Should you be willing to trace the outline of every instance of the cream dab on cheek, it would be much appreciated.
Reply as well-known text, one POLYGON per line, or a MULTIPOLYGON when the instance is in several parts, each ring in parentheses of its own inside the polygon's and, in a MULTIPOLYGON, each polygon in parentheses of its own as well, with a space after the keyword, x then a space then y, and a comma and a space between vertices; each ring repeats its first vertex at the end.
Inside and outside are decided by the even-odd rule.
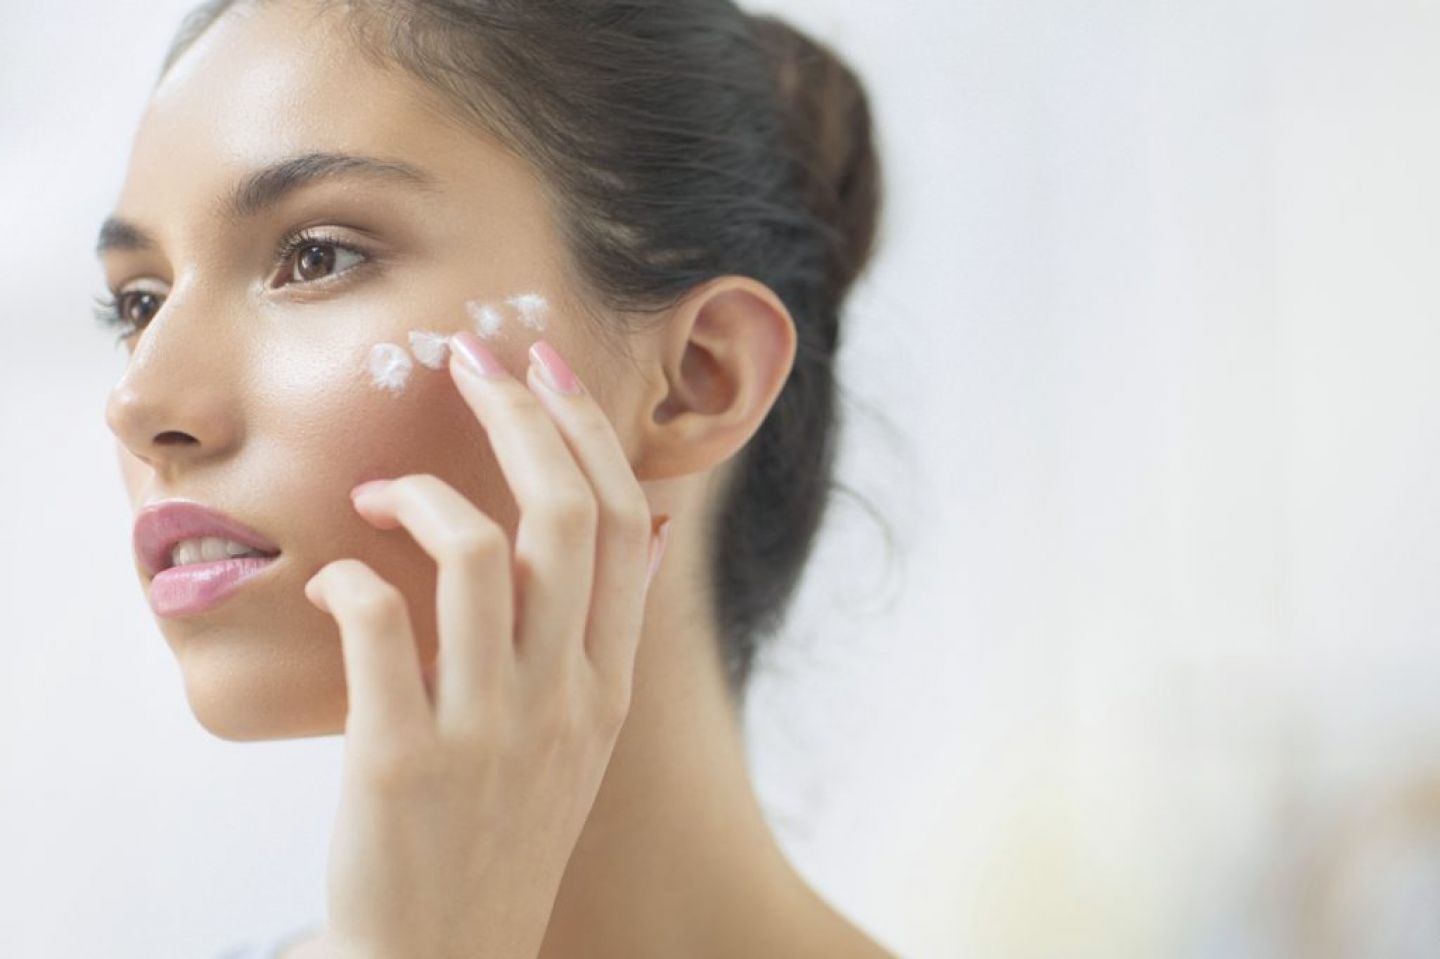
POLYGON ((448 339, 446 335, 428 331, 410 331, 409 336, 411 351, 419 362, 429 368, 437 370, 441 369, 446 365, 448 354, 448 339))
POLYGON ((523 293, 518 295, 510 297, 507 301, 519 314, 522 323, 532 329, 540 331, 545 329, 545 322, 548 309, 548 302, 543 296, 533 293, 523 293))
MULTIPOLYGON (((376 388, 398 393, 407 386, 416 362, 434 370, 445 369, 449 354, 449 335, 427 330, 413 330, 408 332, 409 350, 397 344, 386 342, 374 344, 369 354, 367 366, 371 381, 376 388)), ((540 331, 545 330, 549 304, 545 297, 536 293, 520 293, 507 298, 504 302, 511 307, 521 323, 531 330, 540 331)), ((503 332, 505 318, 501 311, 483 301, 471 300, 465 303, 465 309, 479 336, 489 339, 503 332)))
POLYGON ((404 348, 392 343, 378 343, 373 346, 369 354, 368 367, 372 384, 378 388, 394 392, 400 391, 407 383, 413 368, 413 363, 409 353, 404 348))
POLYGON ((465 307, 467 314, 474 324, 475 330, 479 336, 489 339, 497 335, 503 326, 503 318, 495 308, 487 304, 472 300, 466 302, 465 307))
MULTIPOLYGON (((521 293, 508 297, 505 301, 525 327, 537 331, 545 330, 549 304, 545 297, 536 293, 521 293)), ((500 335, 504 326, 504 315, 493 306, 476 299, 465 302, 465 309, 478 335, 488 339, 500 335)))

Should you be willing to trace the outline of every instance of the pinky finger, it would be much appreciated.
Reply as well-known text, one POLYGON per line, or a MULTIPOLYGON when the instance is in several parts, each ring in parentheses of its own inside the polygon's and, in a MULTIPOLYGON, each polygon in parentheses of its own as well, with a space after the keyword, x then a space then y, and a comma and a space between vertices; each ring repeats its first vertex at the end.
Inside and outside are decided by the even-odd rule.
POLYGON ((348 702, 346 735, 374 736, 425 732, 430 722, 429 702, 408 611, 402 593, 360 560, 340 559, 326 565, 306 583, 305 592, 310 601, 337 621, 341 635, 348 702))

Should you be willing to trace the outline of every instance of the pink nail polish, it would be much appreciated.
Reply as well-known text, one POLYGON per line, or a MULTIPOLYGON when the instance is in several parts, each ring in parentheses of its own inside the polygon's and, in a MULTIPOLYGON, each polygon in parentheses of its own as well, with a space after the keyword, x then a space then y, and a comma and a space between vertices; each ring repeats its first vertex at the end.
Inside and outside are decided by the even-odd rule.
POLYGON ((459 331, 452 336, 451 341, 455 351, 472 370, 482 376, 489 378, 501 378, 509 375, 498 359, 479 339, 476 335, 467 331, 459 331))
POLYGON ((572 395, 579 394, 582 390, 580 383, 568 365, 554 348, 543 340, 537 340, 530 348, 530 356, 539 367, 547 385, 558 392, 572 395))

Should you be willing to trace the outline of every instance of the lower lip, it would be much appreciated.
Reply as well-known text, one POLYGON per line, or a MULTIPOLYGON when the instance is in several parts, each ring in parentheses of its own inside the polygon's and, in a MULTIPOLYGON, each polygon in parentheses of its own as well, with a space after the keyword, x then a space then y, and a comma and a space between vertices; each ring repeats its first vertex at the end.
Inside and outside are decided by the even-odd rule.
POLYGON ((194 614, 214 607, 258 573, 272 565, 278 557, 244 557, 168 568, 155 575, 151 582, 148 595, 150 606, 156 615, 166 617, 194 614))

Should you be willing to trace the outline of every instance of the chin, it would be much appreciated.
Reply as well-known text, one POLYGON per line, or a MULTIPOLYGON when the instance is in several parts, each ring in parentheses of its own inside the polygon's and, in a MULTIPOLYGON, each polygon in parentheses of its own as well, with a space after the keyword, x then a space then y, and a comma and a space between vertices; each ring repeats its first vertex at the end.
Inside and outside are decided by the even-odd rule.
POLYGON ((251 635, 228 635, 235 631, 217 628, 189 635, 179 647, 173 642, 184 685, 186 699, 195 718, 206 731, 223 740, 241 742, 294 739, 343 733, 346 711, 343 662, 316 662, 282 652, 288 646, 251 635))

